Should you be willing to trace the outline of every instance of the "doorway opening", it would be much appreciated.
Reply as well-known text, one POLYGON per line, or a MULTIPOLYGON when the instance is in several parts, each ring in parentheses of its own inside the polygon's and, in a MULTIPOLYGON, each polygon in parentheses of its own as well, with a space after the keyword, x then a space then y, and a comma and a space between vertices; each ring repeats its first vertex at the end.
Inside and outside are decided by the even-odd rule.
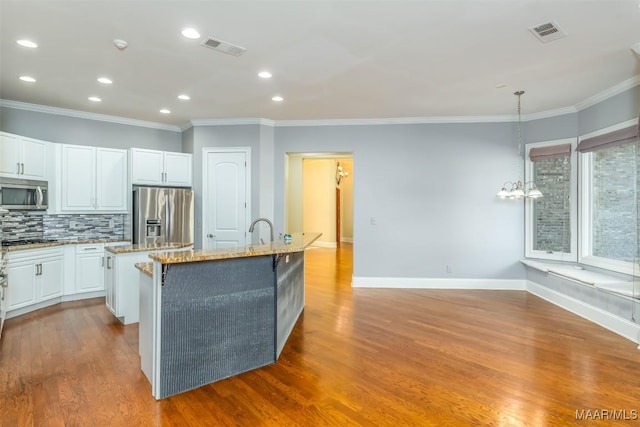
MULTIPOLYGON (((353 240, 353 194, 354 170, 353 153, 286 153, 285 166, 285 227, 290 232, 319 232, 323 235, 311 246, 335 251, 337 257, 347 249, 351 255, 353 240)), ((352 256, 347 258, 351 264, 352 256)))

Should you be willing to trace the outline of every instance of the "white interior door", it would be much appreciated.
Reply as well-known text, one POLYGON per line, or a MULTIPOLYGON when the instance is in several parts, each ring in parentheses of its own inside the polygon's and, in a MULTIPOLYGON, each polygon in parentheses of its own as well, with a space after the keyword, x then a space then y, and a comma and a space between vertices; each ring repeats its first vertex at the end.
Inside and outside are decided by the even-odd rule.
POLYGON ((204 220, 203 235, 203 249, 210 249, 241 246, 246 244, 247 231, 248 194, 247 188, 248 178, 247 160, 248 156, 247 151, 208 151, 206 155, 205 193, 203 199, 203 216, 204 220))

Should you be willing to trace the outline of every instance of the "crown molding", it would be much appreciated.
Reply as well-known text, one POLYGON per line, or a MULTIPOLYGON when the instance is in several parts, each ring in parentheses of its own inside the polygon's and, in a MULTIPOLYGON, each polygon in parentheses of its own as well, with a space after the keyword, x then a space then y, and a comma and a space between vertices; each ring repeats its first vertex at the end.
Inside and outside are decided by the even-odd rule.
POLYGON ((194 119, 190 121, 190 126, 211 126, 234 125, 257 125, 274 126, 276 122, 273 120, 262 118, 231 118, 229 119, 194 119))
POLYGON ((469 123, 511 122, 515 120, 514 116, 508 115, 506 116, 447 116, 425 117, 389 118, 353 119, 331 119, 309 120, 275 120, 275 127, 311 126, 340 126, 363 125, 384 125, 423 124, 469 123))
POLYGON ((43 105, 27 103, 16 101, 0 99, 0 107, 4 107, 42 113, 59 115, 78 118, 107 122, 119 124, 149 128, 177 132, 181 131, 179 126, 165 124, 153 122, 95 113, 68 109, 43 105))
POLYGON ((575 105, 576 110, 580 111, 597 104, 607 99, 619 94, 636 86, 640 84, 640 74, 639 74, 597 94, 588 98, 585 100, 575 105))
POLYGON ((193 127, 193 125, 191 121, 183 125, 179 128, 181 132, 183 132, 193 127))
POLYGON ((562 108, 524 115, 522 117, 522 121, 530 121, 560 116, 568 114, 574 114, 579 111, 574 107, 565 107, 562 108))

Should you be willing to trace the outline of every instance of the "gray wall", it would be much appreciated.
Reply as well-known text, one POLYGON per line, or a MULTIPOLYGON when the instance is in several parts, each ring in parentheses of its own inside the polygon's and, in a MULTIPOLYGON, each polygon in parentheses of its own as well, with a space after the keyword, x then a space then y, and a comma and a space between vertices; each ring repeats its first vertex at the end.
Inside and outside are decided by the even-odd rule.
POLYGON ((57 143, 127 149, 132 147, 182 152, 182 137, 180 131, 174 131, 95 120, 4 107, 0 107, 0 130, 11 133, 57 143))
POLYGON ((578 136, 578 113, 572 113, 559 116, 529 121, 523 124, 523 131, 525 136, 525 140, 530 143, 535 142, 547 141, 568 138, 574 138, 578 136))
POLYGON ((284 230, 284 161, 286 153, 313 152, 353 152, 354 178, 354 277, 455 278, 486 278, 509 279, 524 277, 524 271, 518 260, 524 255, 523 202, 498 200, 495 195, 504 181, 515 179, 518 173, 513 123, 486 123, 482 124, 443 124, 275 127, 275 210, 276 232, 284 230), (447 273, 446 265, 451 267, 451 273, 447 273))

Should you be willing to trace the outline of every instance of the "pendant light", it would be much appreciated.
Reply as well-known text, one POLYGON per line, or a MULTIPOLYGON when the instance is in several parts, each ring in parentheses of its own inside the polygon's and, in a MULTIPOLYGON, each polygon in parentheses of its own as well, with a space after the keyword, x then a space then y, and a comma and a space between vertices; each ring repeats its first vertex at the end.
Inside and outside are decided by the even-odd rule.
MULTIPOLYGON (((514 181, 506 181, 496 196, 502 199, 516 199, 531 198, 533 199, 543 197, 542 193, 537 187, 534 181, 530 181, 523 183, 521 178, 519 176, 518 179, 514 181)), ((516 154, 518 169, 521 177, 523 159, 521 158, 522 144, 521 102, 521 97, 525 92, 521 90, 513 93, 518 97, 517 111, 518 113, 518 121, 517 125, 518 131, 517 144, 517 156, 516 154)))

